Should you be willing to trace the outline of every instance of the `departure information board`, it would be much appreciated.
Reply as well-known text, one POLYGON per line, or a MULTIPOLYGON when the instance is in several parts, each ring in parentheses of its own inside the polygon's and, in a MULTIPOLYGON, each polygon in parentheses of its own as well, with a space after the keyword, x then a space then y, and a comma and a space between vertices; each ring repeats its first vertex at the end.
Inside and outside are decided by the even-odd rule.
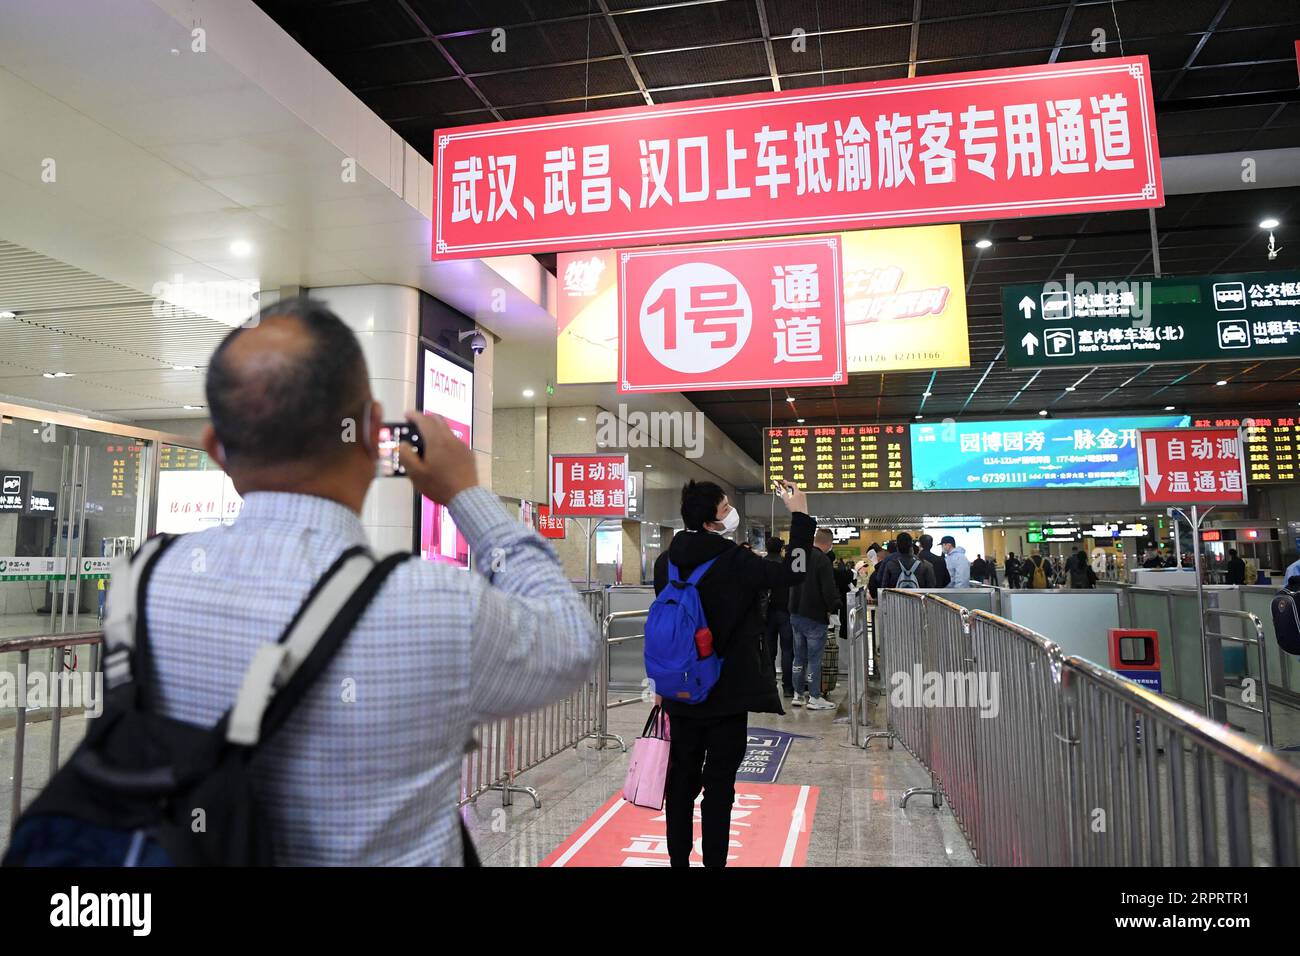
POLYGON ((1300 479, 1297 470, 1297 454, 1300 450, 1300 420, 1293 416, 1253 416, 1240 418, 1230 417, 1199 418, 1194 421, 1194 427, 1245 427, 1246 451, 1246 479, 1248 484, 1284 482, 1294 482, 1300 479))
POLYGON ((788 480, 810 491, 837 492, 905 490, 911 489, 911 454, 907 426, 902 424, 871 424, 867 425, 802 426, 765 429, 767 481, 788 480))

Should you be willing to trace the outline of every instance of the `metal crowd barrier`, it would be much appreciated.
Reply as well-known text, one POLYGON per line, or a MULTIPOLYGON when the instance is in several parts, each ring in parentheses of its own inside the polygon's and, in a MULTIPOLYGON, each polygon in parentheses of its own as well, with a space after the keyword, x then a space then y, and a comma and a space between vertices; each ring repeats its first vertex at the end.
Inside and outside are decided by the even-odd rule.
POLYGON ((934 786, 905 793, 934 793, 935 807, 944 795, 978 860, 992 865, 1295 865, 1300 859, 1296 814, 1300 798, 1300 770, 1270 750, 1188 708, 1082 658, 1065 656, 1058 645, 1036 633, 984 611, 968 611, 935 594, 889 590, 881 595, 881 646, 888 693, 910 681, 912 695, 926 687, 919 699, 889 701, 885 730, 866 735, 862 747, 876 737, 899 741, 930 773, 934 786))
POLYGON ((1260 714, 1263 722, 1263 734, 1266 746, 1273 748, 1273 729, 1269 693, 1268 668, 1268 656, 1263 625, 1259 617, 1247 611, 1216 608, 1204 609, 1205 639, 1210 645, 1211 660, 1221 659, 1221 642, 1226 641, 1256 647, 1261 675, 1259 683, 1261 707, 1254 707, 1247 703, 1229 698, 1217 673, 1212 671, 1208 694, 1211 700, 1260 714), (1254 637, 1238 637, 1211 629, 1211 621, 1216 618, 1238 620, 1250 625, 1254 632, 1254 637))

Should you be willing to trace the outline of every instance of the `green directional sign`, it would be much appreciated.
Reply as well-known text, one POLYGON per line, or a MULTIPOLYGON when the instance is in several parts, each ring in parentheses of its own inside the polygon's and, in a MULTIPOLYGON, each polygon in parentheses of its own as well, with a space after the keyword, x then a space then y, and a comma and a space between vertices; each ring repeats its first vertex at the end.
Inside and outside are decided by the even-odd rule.
POLYGON ((1300 271, 1267 272, 1154 279, 1079 279, 1071 275, 1066 281, 1002 286, 1002 306, 1007 360, 1012 368, 1041 368, 1222 360, 1253 360, 1300 357, 1300 271))

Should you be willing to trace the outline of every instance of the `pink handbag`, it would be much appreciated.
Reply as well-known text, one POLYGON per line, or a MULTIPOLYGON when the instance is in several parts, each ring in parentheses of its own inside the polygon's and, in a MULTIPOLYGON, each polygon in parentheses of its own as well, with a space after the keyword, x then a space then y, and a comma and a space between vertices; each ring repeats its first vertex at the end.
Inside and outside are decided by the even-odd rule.
POLYGON ((670 740, 668 715, 657 705, 651 712, 641 736, 637 738, 634 744, 622 792, 623 798, 629 803, 646 808, 662 810, 669 762, 670 740))

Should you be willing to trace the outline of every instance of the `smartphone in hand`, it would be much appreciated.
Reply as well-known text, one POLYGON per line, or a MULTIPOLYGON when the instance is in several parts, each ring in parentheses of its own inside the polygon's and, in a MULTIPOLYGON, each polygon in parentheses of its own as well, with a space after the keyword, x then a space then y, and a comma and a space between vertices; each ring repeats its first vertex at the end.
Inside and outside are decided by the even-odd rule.
POLYGON ((383 423, 380 429, 379 440, 379 472, 382 477, 404 476, 406 473, 399 460, 399 447, 404 440, 412 445, 417 454, 423 457, 424 451, 420 434, 409 422, 383 423))

